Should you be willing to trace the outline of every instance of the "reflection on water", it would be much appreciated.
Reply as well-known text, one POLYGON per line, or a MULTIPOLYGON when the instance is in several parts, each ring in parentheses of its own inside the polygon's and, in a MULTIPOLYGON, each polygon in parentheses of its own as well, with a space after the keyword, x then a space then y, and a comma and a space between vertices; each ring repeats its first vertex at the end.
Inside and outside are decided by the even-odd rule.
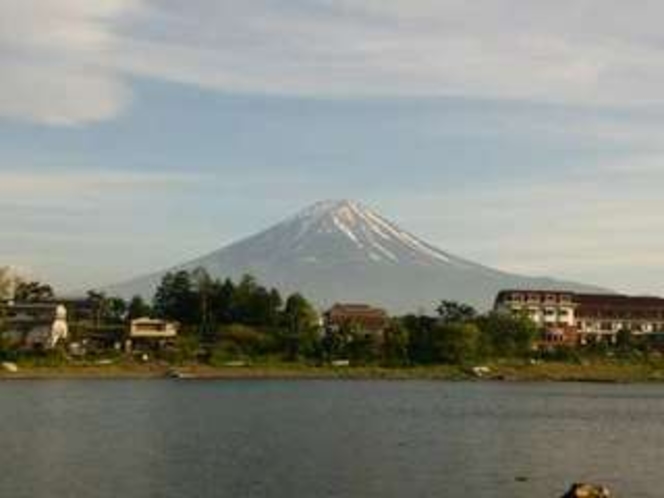
POLYGON ((579 384, 498 384, 411 382, 257 381, 163 381, 21 381, 0 383, 0 496, 40 498, 53 497, 251 497, 302 498, 335 497, 413 497, 480 498, 557 497, 571 481, 588 480, 609 484, 620 496, 660 498, 659 477, 664 445, 664 390, 659 386, 622 386, 579 384))

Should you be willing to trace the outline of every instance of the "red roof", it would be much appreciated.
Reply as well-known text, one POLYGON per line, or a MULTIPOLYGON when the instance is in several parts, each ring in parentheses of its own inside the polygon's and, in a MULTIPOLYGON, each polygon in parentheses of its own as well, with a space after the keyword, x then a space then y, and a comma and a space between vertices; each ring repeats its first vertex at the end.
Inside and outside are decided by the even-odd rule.
POLYGON ((574 298, 577 303, 582 306, 593 307, 610 307, 614 308, 618 307, 631 308, 664 308, 664 298, 647 296, 608 295, 604 294, 575 294, 574 298))
POLYGON ((389 317, 385 310, 362 304, 336 304, 325 314, 329 324, 335 325, 342 325, 352 323, 369 330, 382 330, 388 325, 389 317))

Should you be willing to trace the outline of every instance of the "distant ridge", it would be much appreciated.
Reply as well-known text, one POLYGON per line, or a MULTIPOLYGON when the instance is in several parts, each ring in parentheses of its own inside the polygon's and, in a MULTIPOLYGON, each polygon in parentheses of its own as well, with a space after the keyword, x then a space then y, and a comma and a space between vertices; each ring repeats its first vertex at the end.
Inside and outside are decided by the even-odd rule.
MULTIPOLYGON (((322 308, 337 302, 364 302, 385 307, 394 313, 430 311, 439 300, 448 299, 466 302, 483 310, 490 308, 498 291, 507 288, 566 290, 605 293, 610 292, 594 286, 546 278, 530 277, 500 271, 450 254, 402 229, 368 208, 354 201, 342 200, 316 203, 273 227, 197 259, 174 267, 169 270, 204 268, 214 277, 239 279, 244 273, 250 273, 266 284, 277 287, 284 292, 300 291, 322 308)), ((107 292, 125 297, 137 294, 150 298, 166 270, 106 288, 107 292)))

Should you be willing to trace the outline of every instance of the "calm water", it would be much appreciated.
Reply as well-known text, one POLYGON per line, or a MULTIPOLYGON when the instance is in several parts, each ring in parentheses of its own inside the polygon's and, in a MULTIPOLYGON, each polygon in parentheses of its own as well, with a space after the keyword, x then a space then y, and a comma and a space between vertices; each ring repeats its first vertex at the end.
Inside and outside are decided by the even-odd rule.
POLYGON ((251 381, 21 381, 0 383, 0 496, 13 498, 168 497, 266 497, 289 498, 347 497, 556 498, 572 480, 592 480, 609 484, 620 496, 662 498, 661 479, 664 467, 664 386, 630 386, 551 384, 496 384, 413 382, 251 381), (528 477, 527 482, 516 482, 516 476, 528 477))

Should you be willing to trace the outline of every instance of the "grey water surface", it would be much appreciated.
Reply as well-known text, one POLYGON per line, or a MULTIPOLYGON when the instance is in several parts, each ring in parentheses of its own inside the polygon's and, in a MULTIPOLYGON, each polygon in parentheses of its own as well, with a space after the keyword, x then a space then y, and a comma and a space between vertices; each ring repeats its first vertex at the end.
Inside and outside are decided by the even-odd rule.
POLYGON ((652 385, 402 382, 374 381, 127 381, 17 381, 0 383, 0 496, 16 498, 262 497, 291 498, 346 497, 557 498, 572 481, 589 480, 608 484, 620 497, 662 498, 661 481, 664 474, 664 386, 652 385))

